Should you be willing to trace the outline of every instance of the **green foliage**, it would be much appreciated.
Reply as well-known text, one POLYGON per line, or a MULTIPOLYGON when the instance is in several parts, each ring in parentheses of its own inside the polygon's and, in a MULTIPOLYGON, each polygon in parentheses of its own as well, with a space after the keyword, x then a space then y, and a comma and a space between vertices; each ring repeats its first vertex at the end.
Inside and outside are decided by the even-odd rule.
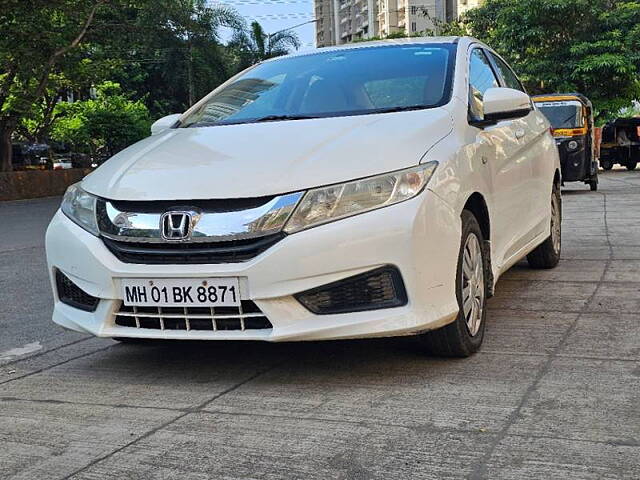
POLYGON ((627 107, 624 108, 619 111, 617 116, 620 117, 624 118, 633 117, 640 117, 640 104, 634 104, 634 105, 627 107))
POLYGON ((489 44, 509 61, 532 94, 555 92, 570 92, 577 91, 589 97, 594 103, 599 123, 615 117, 618 111, 640 97, 640 3, 636 0, 486 0, 483 6, 469 11, 462 19, 464 25, 473 35, 489 44))
POLYGON ((230 48, 236 50, 239 60, 239 69, 246 68, 253 64, 267 59, 285 55, 292 49, 298 49, 300 46, 300 41, 297 35, 291 31, 282 31, 271 34, 267 34, 258 21, 252 22, 248 31, 244 29, 237 31, 228 46, 230 48))
POLYGON ((97 31, 91 55, 93 59, 114 59, 114 68, 108 78, 121 84, 124 90, 132 93, 135 98, 143 98, 154 117, 183 111, 200 98, 237 72, 237 54, 223 45, 220 36, 221 27, 228 27, 235 31, 240 31, 246 28, 244 21, 233 9, 204 0, 139 0, 129 8, 113 11, 111 18, 107 21, 108 29, 97 31))
POLYGON ((183 111, 191 104, 235 73, 238 65, 237 57, 220 42, 220 28, 224 26, 234 29, 245 29, 243 19, 232 9, 203 0, 3 0, 0 9, 0 132, 0 170, 11 169, 11 137, 16 131, 23 138, 44 140, 61 112, 54 107, 58 100, 72 93, 75 98, 86 99, 91 86, 110 80, 119 83, 131 98, 145 102, 156 116, 183 111))
POLYGON ((133 101, 121 92, 120 85, 112 82, 105 82, 97 88, 97 98, 73 103, 59 103, 56 107, 57 121, 52 129, 51 136, 54 140, 68 144, 76 151, 96 155, 110 156, 131 144, 149 135, 151 122, 148 109, 141 101, 133 101))

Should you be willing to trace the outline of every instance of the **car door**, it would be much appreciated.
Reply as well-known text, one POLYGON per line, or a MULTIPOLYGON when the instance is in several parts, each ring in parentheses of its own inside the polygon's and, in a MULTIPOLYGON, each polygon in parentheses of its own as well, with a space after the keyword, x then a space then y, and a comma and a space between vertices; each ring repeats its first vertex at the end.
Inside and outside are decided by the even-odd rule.
MULTIPOLYGON (((523 172, 525 176, 523 184, 523 188, 529 200, 528 214, 523 219, 523 239, 526 244, 543 233, 548 222, 550 205, 551 178, 549 178, 548 153, 548 142, 544 142, 547 131, 547 125, 541 113, 534 108, 529 115, 512 121, 512 126, 519 143, 520 150, 518 155, 524 166, 523 172)), ((526 92, 523 86, 511 68, 507 65, 505 61, 492 51, 487 50, 485 52, 495 68, 502 86, 526 92)))
POLYGON ((524 187, 531 174, 530 165, 524 156, 521 139, 525 124, 520 121, 508 120, 482 128, 473 126, 475 122, 483 120, 483 96, 487 89, 501 86, 498 75, 484 50, 478 46, 471 50, 469 62, 469 109, 470 125, 476 132, 476 143, 482 155, 482 160, 488 173, 492 229, 492 246, 495 265, 499 270, 525 243, 525 219, 528 209, 527 204, 529 200, 524 187))

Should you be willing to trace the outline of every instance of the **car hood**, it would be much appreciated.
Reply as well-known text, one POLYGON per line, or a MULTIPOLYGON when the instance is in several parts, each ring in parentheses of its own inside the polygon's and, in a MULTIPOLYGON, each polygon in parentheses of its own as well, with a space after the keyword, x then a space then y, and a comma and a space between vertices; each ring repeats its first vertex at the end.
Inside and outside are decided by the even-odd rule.
POLYGON ((285 193, 364 177, 417 165, 428 150, 452 130, 451 116, 445 108, 426 110, 358 116, 194 128, 173 129, 145 139, 120 152, 83 180, 82 187, 90 193, 113 200, 184 200, 259 197, 285 193))

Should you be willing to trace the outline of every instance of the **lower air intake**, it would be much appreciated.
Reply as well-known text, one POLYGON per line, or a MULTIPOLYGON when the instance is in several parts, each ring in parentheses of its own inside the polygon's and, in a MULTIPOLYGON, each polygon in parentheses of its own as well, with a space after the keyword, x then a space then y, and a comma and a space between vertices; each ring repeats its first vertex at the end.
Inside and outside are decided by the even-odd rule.
POLYGON ((243 300, 240 307, 135 307, 122 305, 115 314, 115 322, 118 326, 152 330, 221 331, 233 330, 238 331, 271 329, 272 325, 266 317, 254 302, 243 300))
POLYGON ((392 266, 386 266, 294 295, 296 299, 312 313, 320 315, 357 312, 362 311, 383 309, 403 306, 407 304, 407 295, 401 275, 397 268, 392 266))
POLYGON ((75 284, 59 270, 55 270, 56 287, 59 300, 63 303, 78 309, 89 312, 94 312, 98 305, 99 299, 88 294, 75 284))

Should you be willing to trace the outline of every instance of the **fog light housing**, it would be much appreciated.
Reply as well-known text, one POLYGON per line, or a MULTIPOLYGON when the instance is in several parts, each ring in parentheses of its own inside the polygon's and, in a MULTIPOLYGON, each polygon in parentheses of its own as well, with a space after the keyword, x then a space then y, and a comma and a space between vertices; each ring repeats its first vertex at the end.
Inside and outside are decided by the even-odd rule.
POLYGON ((406 305, 408 301, 406 292, 401 275, 397 268, 392 266, 385 266, 380 268, 296 294, 295 298, 312 313, 319 315, 346 313, 393 308, 406 305))
POLYGON ((75 284, 59 270, 56 270, 55 274, 56 278, 56 285, 58 297, 61 302, 72 307, 89 312, 94 312, 98 305, 99 299, 88 294, 75 284))

